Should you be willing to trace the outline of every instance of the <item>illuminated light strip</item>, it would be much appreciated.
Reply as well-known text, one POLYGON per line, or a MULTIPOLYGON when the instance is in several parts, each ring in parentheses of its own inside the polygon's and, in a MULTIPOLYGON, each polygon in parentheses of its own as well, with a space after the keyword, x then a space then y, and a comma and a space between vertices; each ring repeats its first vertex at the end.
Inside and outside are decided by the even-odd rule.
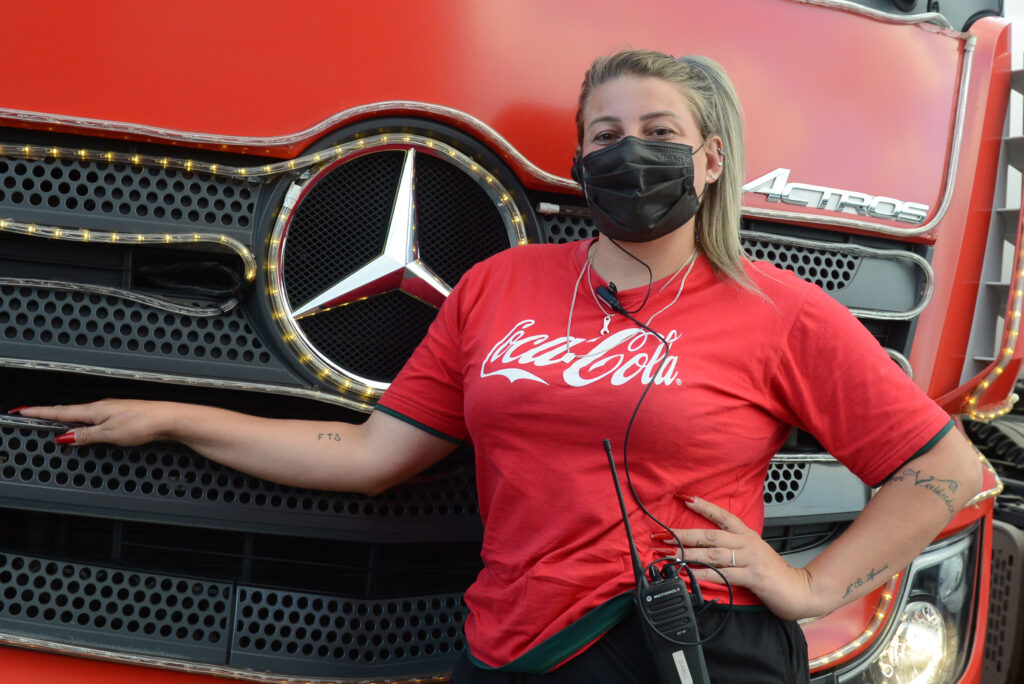
POLYGON ((165 311, 191 317, 212 317, 226 314, 238 305, 238 298, 231 298, 219 306, 207 307, 191 306, 166 299, 143 294, 124 289, 54 280, 0 277, 0 286, 26 287, 101 295, 127 300, 165 311))
POLYGON ((388 678, 375 680, 363 678, 313 677, 275 674, 225 666, 203 664, 171 658, 142 655, 85 647, 53 641, 31 638, 0 632, 0 645, 11 646, 37 652, 70 655, 119 664, 216 676, 221 678, 270 684, 341 684, 346 682, 364 684, 441 684, 449 680, 449 674, 430 674, 420 677, 401 679, 388 678))
POLYGON ((984 455, 975 446, 975 450, 982 465, 995 479, 995 486, 988 490, 982 491, 965 504, 965 507, 978 504, 988 499, 994 498, 999 495, 1004 491, 1005 486, 995 469, 984 455))
POLYGON ((185 376, 145 371, 116 369, 83 364, 29 360, 7 357, 0 357, 0 368, 10 368, 74 373, 102 377, 133 380, 143 382, 156 382, 183 386, 256 392, 307 399, 328 403, 363 412, 370 412, 374 405, 319 390, 297 387, 195 376, 185 376))
POLYGON ((978 411, 979 402, 992 383, 1001 376, 1012 360, 1018 344, 1021 328, 1022 306, 1024 306, 1024 253, 1020 253, 1021 239, 1021 229, 1018 225, 1017 245, 1018 261, 1011 280, 1010 287, 1011 296, 1008 316, 1005 321, 999 354, 990 370, 969 395, 964 399, 963 410, 970 419, 983 422, 987 422, 1010 412, 1019 398, 1016 393, 1012 393, 991 411, 978 411))
MULTIPOLYGON (((314 345, 308 341, 293 320, 290 307, 286 299, 278 261, 294 209, 305 189, 320 181, 320 173, 290 185, 268 239, 267 260, 265 266, 266 290, 271 306, 271 316, 277 324, 282 337, 295 354, 295 358, 319 380, 346 394, 355 395, 363 411, 372 411, 372 405, 383 393, 389 384, 360 377, 320 358, 314 345)), ((504 222, 510 238, 521 246, 527 242, 523 219, 510 194, 494 176, 462 152, 438 140, 415 134, 381 134, 364 138, 304 157, 318 156, 327 157, 330 152, 338 158, 327 158, 333 165, 338 159, 389 150, 403 151, 414 145, 418 152, 455 161, 463 171, 476 175, 474 179, 492 199, 504 222), (346 148, 344 153, 338 152, 339 148, 346 148)))
POLYGON ((129 241, 139 244, 191 244, 202 243, 226 246, 237 254, 244 262, 246 282, 250 282, 256 278, 256 261, 250 250, 241 242, 224 234, 206 233, 177 233, 173 234, 133 233, 123 233, 53 226, 45 226, 0 217, 0 232, 4 232, 39 238, 44 238, 75 242, 108 244, 129 241))
MULTIPOLYGON (((812 673, 816 671, 845 660, 871 643, 888 616, 893 603, 900 575, 896 574, 883 587, 878 602, 875 607, 870 621, 862 633, 852 641, 840 648, 825 655, 810 661, 809 668, 812 673)), ((814 620, 808 620, 800 622, 809 622, 814 620)))
MULTIPOLYGON (((220 177, 249 179, 273 176, 313 167, 328 161, 332 162, 366 150, 367 142, 383 144, 400 142, 397 135, 390 141, 387 133, 354 140, 289 160, 256 166, 236 167, 187 159, 173 158, 162 156, 133 154, 121 152, 24 145, 17 146, 0 145, 0 156, 39 160, 50 158, 73 157, 86 161, 126 164, 167 169, 175 169, 191 173, 199 172, 220 177)), ((524 220, 508 194, 492 175, 463 153, 445 144, 417 135, 407 134, 401 137, 404 142, 425 144, 429 139, 431 149, 444 150, 448 156, 456 159, 469 171, 475 173, 484 184, 493 185, 500 191, 501 203, 509 212, 513 223, 521 224, 524 220)), ((519 244, 526 244, 524 236, 519 244)))

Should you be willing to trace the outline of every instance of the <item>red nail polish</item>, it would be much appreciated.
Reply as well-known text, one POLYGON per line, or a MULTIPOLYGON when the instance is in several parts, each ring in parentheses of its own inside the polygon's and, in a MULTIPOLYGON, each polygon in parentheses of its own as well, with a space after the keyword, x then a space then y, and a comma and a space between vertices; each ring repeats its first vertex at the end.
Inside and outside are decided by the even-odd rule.
POLYGON ((688 503, 693 503, 696 501, 696 497, 694 496, 682 493, 677 493, 673 496, 678 499, 684 501, 688 503))
POLYGON ((55 437, 55 442, 62 445, 71 444, 75 444, 75 435, 73 431, 70 431, 63 434, 61 434, 55 437))
POLYGON ((8 412, 10 414, 16 414, 27 408, 29 408, 29 406, 20 406, 20 407, 9 409, 8 412))
POLYGON ((659 547, 651 549, 656 553, 672 557, 676 556, 678 552, 678 548, 672 548, 659 547))
POLYGON ((673 540, 674 538, 670 533, 663 531, 657 531, 650 534, 651 539, 657 541, 664 541, 673 540))

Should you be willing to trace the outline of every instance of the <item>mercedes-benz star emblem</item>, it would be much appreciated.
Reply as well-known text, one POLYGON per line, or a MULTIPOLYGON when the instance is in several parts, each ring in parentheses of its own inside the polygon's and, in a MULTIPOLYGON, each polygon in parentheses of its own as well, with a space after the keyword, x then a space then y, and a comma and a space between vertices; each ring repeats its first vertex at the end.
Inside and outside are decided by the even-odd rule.
POLYGON ((415 187, 415 150, 411 148, 406 152, 396 193, 384 248, 381 254, 297 308, 291 313, 296 320, 342 305, 395 290, 400 290, 438 309, 452 289, 425 264, 420 260, 416 236, 415 187))

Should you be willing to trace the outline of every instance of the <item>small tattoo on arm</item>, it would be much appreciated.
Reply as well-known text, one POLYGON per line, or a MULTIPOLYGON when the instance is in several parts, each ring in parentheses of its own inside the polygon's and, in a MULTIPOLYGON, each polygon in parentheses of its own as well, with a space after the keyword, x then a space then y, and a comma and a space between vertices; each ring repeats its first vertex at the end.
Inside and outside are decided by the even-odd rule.
POLYGON ((845 598, 849 596, 855 589, 858 589, 868 584, 888 568, 887 564, 878 569, 872 569, 863 577, 857 579, 849 585, 843 596, 845 598))
POLYGON ((317 437, 318 441, 326 440, 331 441, 341 441, 341 435, 338 433, 318 433, 317 437))
POLYGON ((894 481, 910 481, 916 486, 922 487, 939 497, 943 502, 950 514, 954 514, 953 495, 959 488, 959 484, 956 480, 935 478, 930 476, 923 477, 920 470, 915 470, 911 468, 907 468, 890 479, 894 481))

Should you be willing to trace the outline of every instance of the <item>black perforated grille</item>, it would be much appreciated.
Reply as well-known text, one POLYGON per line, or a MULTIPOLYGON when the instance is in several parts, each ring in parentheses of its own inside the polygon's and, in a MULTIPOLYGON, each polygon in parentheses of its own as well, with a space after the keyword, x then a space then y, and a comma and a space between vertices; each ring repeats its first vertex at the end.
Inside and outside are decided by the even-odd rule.
POLYGON ((212 228, 246 228, 250 226, 255 208, 256 192, 252 183, 168 169, 68 159, 20 160, 0 158, 0 207, 37 208, 133 219, 155 219, 163 222, 212 228))
POLYGON ((805 280, 815 283, 826 291, 838 291, 849 285, 857 271, 860 258, 832 251, 799 246, 785 245, 742 237, 744 247, 754 260, 768 261, 779 267, 792 271, 805 280))
MULTIPOLYGON (((333 169, 310 188, 296 208, 287 232, 282 268, 287 301, 295 309, 381 253, 383 249, 405 153, 404 149, 369 153, 333 169)), ((450 286, 454 286, 470 266, 510 245, 507 228, 492 199, 475 180, 453 164, 424 152, 416 156, 416 225, 421 259, 450 286)), ((335 365, 359 377, 380 382, 391 381, 427 330, 437 311, 433 307, 402 293, 395 291, 302 319, 298 324, 309 343, 335 365)))
POLYGON ((232 665, 258 667, 266 655, 289 663, 288 670, 300 674, 326 674, 343 671, 352 676, 370 672, 382 665, 413 661, 422 664, 426 660, 438 658, 448 659, 465 649, 461 628, 467 612, 459 594, 385 601, 346 600, 323 595, 243 588, 239 592, 235 637, 232 650, 232 665))
POLYGON ((54 561, 0 551, 0 630, 25 634, 49 634, 54 630, 75 635, 74 640, 79 644, 133 651, 151 650, 158 641, 160 653, 209 662, 221 662, 229 639, 232 594, 230 584, 179 578, 159 574, 110 569, 78 563, 54 561))
POLYGON ((773 461, 767 475, 764 488, 764 503, 769 504, 781 504, 794 500, 806 484, 808 468, 808 463, 777 462, 773 461))
POLYGON ((464 535, 478 528, 478 511, 473 473, 467 469, 416 480, 375 497, 296 489, 249 477, 205 459, 175 443, 155 443, 131 448, 102 445, 82 447, 60 447, 53 442, 53 433, 21 427, 0 426, 0 497, 6 486, 21 484, 41 486, 48 490, 117 494, 118 508, 157 517, 163 509, 164 517, 202 515, 221 519, 219 524, 229 527, 247 520, 255 524, 264 518, 249 512, 287 512, 303 514, 291 522, 296 532, 305 533, 305 525, 316 525, 323 535, 341 534, 347 520, 406 521, 409 525, 406 535, 416 534, 415 520, 430 521, 432 531, 461 529, 464 535), (160 502, 181 502, 176 506, 159 508, 160 502), (195 508, 201 502, 209 508, 195 508))
POLYGON ((0 333, 4 340, 45 346, 172 357, 194 360, 202 359, 264 365, 272 363, 272 358, 246 320, 240 308, 213 318, 191 317, 157 310, 142 304, 109 296, 26 287, 0 286, 0 333))
MULTIPOLYGON (((779 267, 792 271, 805 280, 815 283, 827 291, 832 292, 841 290, 850 284, 860 264, 860 258, 830 250, 799 246, 784 245, 766 240, 756 240, 741 234, 742 246, 754 260, 768 261, 779 267)), ((590 219, 565 215, 549 215, 543 217, 543 239, 550 243, 563 243, 590 237, 596 237, 597 233, 590 219)))

